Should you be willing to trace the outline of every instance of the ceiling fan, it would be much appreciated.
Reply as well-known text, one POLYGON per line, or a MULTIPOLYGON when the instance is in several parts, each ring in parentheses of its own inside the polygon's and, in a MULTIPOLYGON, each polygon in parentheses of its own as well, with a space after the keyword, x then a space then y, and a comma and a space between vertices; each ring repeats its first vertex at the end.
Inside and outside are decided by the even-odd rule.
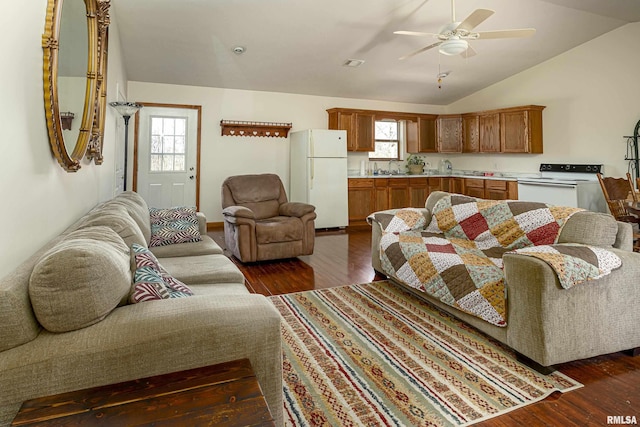
POLYGON ((446 55, 461 55, 466 58, 476 54, 475 50, 471 47, 467 40, 508 38, 525 37, 532 36, 536 30, 532 28, 501 30, 477 32, 471 31, 476 27, 494 14, 494 10, 484 9, 477 9, 462 21, 456 21, 455 14, 455 0, 451 0, 452 21, 441 28, 439 33, 430 33, 410 31, 395 31, 394 34, 425 37, 435 37, 440 40, 436 42, 399 58, 401 61, 433 48, 439 47, 439 52, 446 55))

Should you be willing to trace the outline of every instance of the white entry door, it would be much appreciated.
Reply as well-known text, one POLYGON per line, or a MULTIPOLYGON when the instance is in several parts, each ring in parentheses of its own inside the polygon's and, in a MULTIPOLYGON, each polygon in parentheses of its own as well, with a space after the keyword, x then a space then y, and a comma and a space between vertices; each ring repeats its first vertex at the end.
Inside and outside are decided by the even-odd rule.
POLYGON ((198 121, 199 109, 185 108, 175 108, 146 106, 140 110, 137 152, 137 186, 136 190, 147 202, 150 207, 165 208, 179 206, 196 206, 196 198, 197 174, 199 170, 197 151, 198 137, 198 121))

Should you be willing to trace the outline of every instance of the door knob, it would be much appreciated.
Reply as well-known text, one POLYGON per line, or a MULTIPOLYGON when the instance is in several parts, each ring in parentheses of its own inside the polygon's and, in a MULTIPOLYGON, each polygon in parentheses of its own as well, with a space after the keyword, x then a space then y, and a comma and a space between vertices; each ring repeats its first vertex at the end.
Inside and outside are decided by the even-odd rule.
POLYGON ((195 178, 194 175, 192 175, 188 178, 192 180, 195 178))

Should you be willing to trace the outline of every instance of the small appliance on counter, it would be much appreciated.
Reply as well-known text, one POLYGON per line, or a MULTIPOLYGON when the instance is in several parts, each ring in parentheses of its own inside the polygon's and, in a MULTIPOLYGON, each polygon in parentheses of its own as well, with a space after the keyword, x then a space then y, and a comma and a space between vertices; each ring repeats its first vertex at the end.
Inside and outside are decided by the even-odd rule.
POLYGON ((451 175, 453 170, 451 162, 447 159, 444 159, 440 161, 439 166, 439 172, 442 174, 451 175))

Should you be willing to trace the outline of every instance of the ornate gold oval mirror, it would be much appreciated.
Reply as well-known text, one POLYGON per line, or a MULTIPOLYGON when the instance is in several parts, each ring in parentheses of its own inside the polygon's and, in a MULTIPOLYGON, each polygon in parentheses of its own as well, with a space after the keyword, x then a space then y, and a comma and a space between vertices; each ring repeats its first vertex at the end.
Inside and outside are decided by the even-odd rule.
POLYGON ((108 29, 109 19, 108 14, 109 0, 48 0, 45 30, 43 37, 44 65, 43 69, 45 110, 50 143, 54 155, 62 167, 69 172, 76 172, 80 167, 80 162, 88 150, 89 158, 100 164, 102 160, 102 140, 106 102, 106 66, 108 29))

